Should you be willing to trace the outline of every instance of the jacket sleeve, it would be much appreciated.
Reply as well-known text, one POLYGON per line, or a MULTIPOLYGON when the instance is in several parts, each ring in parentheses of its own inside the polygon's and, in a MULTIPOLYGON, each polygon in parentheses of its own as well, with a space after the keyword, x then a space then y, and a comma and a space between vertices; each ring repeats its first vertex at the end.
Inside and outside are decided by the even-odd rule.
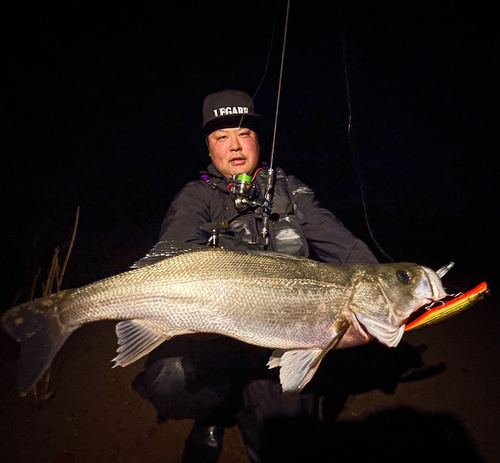
POLYGON ((322 261, 335 264, 358 263, 374 264, 378 262, 376 258, 367 245, 353 235, 336 217, 333 213, 326 209, 321 207, 316 199, 313 191, 293 176, 288 176, 289 184, 296 208, 296 214, 309 245, 314 252, 322 261))
POLYGON ((200 181, 193 181, 184 186, 175 197, 171 204, 163 221, 160 233, 160 240, 174 240, 204 245, 207 243, 209 237, 206 232, 201 230, 201 226, 210 221, 210 209, 209 202, 210 192, 205 191, 210 188, 200 181))

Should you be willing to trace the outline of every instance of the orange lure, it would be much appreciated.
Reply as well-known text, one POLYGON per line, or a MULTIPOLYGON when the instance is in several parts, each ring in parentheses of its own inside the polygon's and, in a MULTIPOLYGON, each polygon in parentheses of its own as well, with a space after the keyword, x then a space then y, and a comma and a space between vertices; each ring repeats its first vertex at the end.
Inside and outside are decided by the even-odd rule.
POLYGON ((489 293, 487 285, 484 281, 475 288, 439 306, 429 310, 417 318, 406 325, 405 331, 409 331, 420 328, 440 322, 452 317, 465 310, 489 293))

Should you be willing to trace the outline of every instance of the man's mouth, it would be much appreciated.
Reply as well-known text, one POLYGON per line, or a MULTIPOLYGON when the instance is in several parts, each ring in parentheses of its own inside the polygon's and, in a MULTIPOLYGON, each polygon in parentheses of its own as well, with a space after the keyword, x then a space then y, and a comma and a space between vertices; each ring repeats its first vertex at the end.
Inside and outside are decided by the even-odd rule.
POLYGON ((230 164, 233 165, 241 165, 245 163, 247 159, 239 157, 238 158, 234 158, 230 160, 230 164))

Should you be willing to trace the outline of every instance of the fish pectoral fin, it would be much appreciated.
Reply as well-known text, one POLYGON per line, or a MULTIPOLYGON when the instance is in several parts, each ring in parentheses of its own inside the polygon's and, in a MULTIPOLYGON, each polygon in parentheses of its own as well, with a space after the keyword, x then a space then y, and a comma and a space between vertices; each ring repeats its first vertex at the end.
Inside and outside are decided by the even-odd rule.
POLYGON ((119 366, 123 367, 132 363, 140 358, 150 352, 164 341, 169 339, 173 336, 166 335, 157 331, 146 322, 141 320, 127 320, 117 323, 115 329, 119 346, 117 350, 118 355, 111 361, 115 362, 114 367, 119 366))
POLYGON ((392 325, 370 317, 360 313, 356 313, 356 317, 370 335, 371 335, 383 344, 389 347, 394 347, 398 345, 404 333, 405 328, 404 324, 398 327, 392 325))
POLYGON ((274 350, 267 364, 269 368, 281 367, 280 374, 280 381, 284 392, 289 393, 295 393, 300 391, 313 377, 326 353, 338 344, 349 327, 349 322, 344 320, 340 320, 337 325, 336 335, 325 349, 298 349, 285 351, 281 350, 274 350))

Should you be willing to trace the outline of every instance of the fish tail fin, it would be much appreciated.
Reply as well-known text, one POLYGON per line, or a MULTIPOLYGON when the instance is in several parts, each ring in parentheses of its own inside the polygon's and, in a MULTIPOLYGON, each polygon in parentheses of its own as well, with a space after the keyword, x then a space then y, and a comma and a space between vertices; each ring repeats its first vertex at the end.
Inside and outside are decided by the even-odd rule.
POLYGON ((36 384, 48 369, 56 355, 66 340, 76 328, 64 331, 58 320, 57 312, 65 295, 69 290, 58 293, 22 304, 11 309, 2 316, 2 324, 7 333, 19 343, 21 348, 19 363, 17 383, 21 396, 25 396, 36 384))

